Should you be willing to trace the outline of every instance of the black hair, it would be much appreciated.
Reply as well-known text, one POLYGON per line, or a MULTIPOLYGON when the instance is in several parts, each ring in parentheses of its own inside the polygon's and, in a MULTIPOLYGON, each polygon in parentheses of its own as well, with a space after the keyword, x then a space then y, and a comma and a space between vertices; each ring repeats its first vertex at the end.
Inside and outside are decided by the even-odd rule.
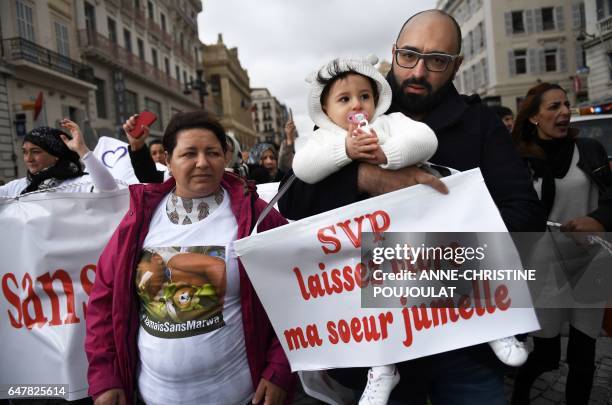
POLYGON ((150 147, 154 145, 159 144, 163 146, 163 144, 162 140, 158 139, 154 139, 156 140, 152 140, 149 144, 149 148, 150 147))
POLYGON ((225 130, 216 117, 209 113, 204 111, 194 111, 190 112, 180 112, 175 114, 171 119, 166 128, 162 139, 162 143, 166 152, 171 157, 177 143, 177 136, 180 131, 192 129, 203 129, 211 131, 217 138, 221 145, 223 152, 227 151, 227 142, 225 130))
POLYGON ((453 16, 442 10, 436 9, 428 9, 430 10, 425 10, 417 13, 413 15, 405 21, 400 30, 396 39, 395 43, 397 43, 407 24, 414 18, 422 14, 427 13, 435 13, 449 18, 453 24, 456 30, 458 48, 456 54, 460 54, 462 47, 462 38, 461 27, 453 16))
POLYGON ((324 77, 321 72, 318 73, 316 79, 318 83, 324 87, 321 94, 320 99, 321 106, 324 106, 331 87, 335 82, 346 77, 351 74, 356 74, 366 78, 369 82, 372 88, 375 106, 378 104, 379 94, 378 87, 376 81, 370 77, 357 72, 353 66, 347 65, 348 70, 341 69, 338 59, 334 59, 327 69, 328 77, 324 77))
POLYGON ((495 112, 498 117, 503 119, 505 117, 511 115, 509 116, 514 116, 514 115, 511 109, 507 107, 503 106, 491 106, 490 109, 494 112, 495 112))

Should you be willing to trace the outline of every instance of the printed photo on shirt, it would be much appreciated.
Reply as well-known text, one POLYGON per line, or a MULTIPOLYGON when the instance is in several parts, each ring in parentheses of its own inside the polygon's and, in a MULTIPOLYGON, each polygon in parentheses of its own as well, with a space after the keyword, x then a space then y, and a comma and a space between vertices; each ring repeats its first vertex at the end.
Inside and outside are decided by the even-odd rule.
POLYGON ((141 307, 140 321, 143 328, 152 335, 164 338, 180 338, 208 333, 224 326, 223 313, 223 305, 226 287, 225 246, 207 246, 205 247, 165 247, 144 249, 137 265, 135 282, 141 307))

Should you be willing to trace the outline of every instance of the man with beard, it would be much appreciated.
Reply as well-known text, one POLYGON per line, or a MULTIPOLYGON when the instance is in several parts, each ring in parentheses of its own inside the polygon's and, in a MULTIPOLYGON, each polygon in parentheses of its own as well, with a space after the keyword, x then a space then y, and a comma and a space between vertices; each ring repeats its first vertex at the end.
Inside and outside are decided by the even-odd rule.
MULTIPOLYGON (((478 96, 460 96, 452 83, 461 63, 461 29, 452 17, 440 10, 428 10, 410 17, 402 28, 392 49, 392 69, 387 78, 393 90, 393 101, 388 113, 401 112, 413 119, 424 122, 434 130, 438 139, 438 149, 429 162, 463 171, 480 167, 486 184, 509 231, 535 231, 544 229, 546 217, 529 180, 527 172, 498 117, 482 104, 478 96)), ((486 345, 477 345, 470 347, 430 356, 398 364, 400 383, 392 393, 391 399, 402 399, 404 404, 426 404, 427 398, 434 404, 505 404, 502 365, 486 345)), ((432 174, 416 167, 409 167, 395 171, 387 171, 370 164, 353 162, 320 182, 312 185, 296 180, 279 202, 280 211, 287 218, 296 220, 350 204, 360 200, 417 184, 427 184, 442 192, 448 192, 443 183, 432 174)), ((334 369, 329 373, 339 382, 361 394, 366 381, 366 369, 334 369)))

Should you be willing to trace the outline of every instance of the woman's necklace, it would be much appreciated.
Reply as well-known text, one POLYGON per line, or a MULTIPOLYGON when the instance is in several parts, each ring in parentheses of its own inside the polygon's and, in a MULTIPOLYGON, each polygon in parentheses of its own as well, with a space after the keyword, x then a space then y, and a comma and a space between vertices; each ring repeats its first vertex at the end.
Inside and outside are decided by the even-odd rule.
POLYGON ((208 216, 220 206, 224 199, 224 190, 220 188, 217 192, 209 196, 201 198, 185 198, 177 196, 174 189, 167 201, 166 208, 166 212, 169 219, 172 223, 177 224, 186 225, 198 222, 202 220, 208 216))

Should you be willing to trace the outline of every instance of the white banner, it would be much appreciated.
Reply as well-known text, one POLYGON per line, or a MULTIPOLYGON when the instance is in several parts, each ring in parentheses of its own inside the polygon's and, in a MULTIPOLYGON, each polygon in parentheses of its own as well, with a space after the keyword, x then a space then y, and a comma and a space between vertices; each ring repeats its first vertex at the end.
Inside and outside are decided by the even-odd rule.
POLYGON ((128 148, 128 144, 117 139, 104 136, 99 138, 99 140, 93 153, 113 175, 117 179, 122 180, 129 184, 134 184, 139 182, 134 173, 129 156, 128 148))
POLYGON ((3 237, 0 246, 2 295, 0 301, 0 339, 3 348, 0 353, 0 384, 68 384, 68 396, 71 401, 87 396, 87 363, 84 348, 86 305, 95 274, 95 268, 100 254, 128 207, 128 190, 121 190, 110 193, 37 193, 14 200, 0 200, 0 227, 3 237))
MULTIPOLYGON (((540 328, 532 308, 523 304, 531 302, 526 284, 522 282, 509 285, 491 282, 479 285, 483 301, 488 302, 486 311, 468 304, 457 320, 449 312, 444 321, 434 320, 433 310, 425 314, 409 301, 403 308, 362 308, 360 283, 365 283, 361 273, 369 266, 361 264, 360 248, 363 232, 505 232, 506 228, 489 194, 478 168, 442 179, 451 191, 447 196, 425 186, 415 186, 347 206, 237 241, 235 247, 266 310, 294 371, 344 367, 384 365, 451 350, 534 330, 540 328), (512 300, 523 303, 522 308, 511 307, 512 300)), ((521 269, 521 263, 508 234, 496 234, 508 237, 503 249, 487 253, 488 264, 496 264, 505 269, 521 269)))
MULTIPOLYGON (((129 155, 128 148, 128 144, 117 139, 103 136, 99 138, 97 145, 93 153, 104 165, 112 174, 114 178, 119 179, 129 184, 133 184, 140 183, 137 178, 134 172, 129 155)), ((168 179, 167 167, 159 163, 155 163, 157 170, 165 172, 164 180, 168 179)))
MULTIPOLYGON (((266 202, 270 202, 274 197, 277 193, 279 188, 280 182, 275 182, 273 183, 265 183, 257 185, 257 192, 260 198, 266 202)), ((275 206, 278 210, 277 204, 275 206)))

